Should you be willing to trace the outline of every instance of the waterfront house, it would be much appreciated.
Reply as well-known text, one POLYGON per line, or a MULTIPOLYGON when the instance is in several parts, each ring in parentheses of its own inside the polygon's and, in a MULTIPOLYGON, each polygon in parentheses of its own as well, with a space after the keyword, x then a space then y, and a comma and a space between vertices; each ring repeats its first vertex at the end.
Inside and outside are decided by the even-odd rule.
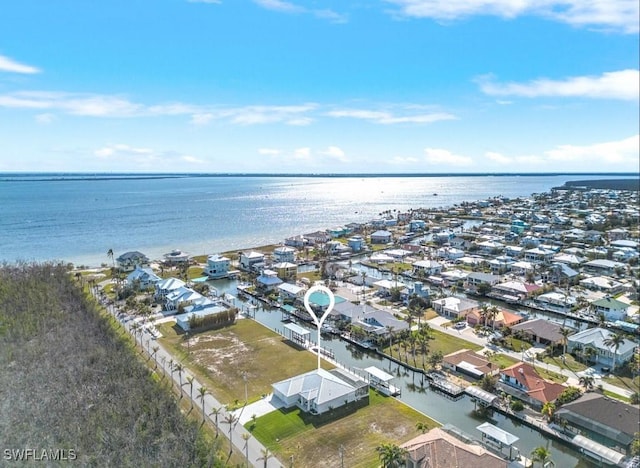
POLYGON ((173 291, 183 287, 187 284, 180 279, 171 277, 160 281, 155 285, 155 296, 156 300, 163 301, 168 294, 173 291))
POLYGON ((276 272, 279 278, 286 282, 291 282, 296 280, 297 274, 297 266, 295 263, 285 262, 281 262, 272 265, 272 269, 276 272))
POLYGON ((250 252, 241 252, 240 257, 240 267, 246 271, 258 271, 265 266, 265 255, 260 252, 252 251, 250 252))
POLYGON ((176 310, 180 307, 181 303, 183 307, 190 304, 195 301, 205 298, 202 295, 191 289, 185 286, 181 287, 173 290, 166 294, 165 299, 165 309, 170 311, 172 310, 176 310))
POLYGON ((369 309, 356 321, 352 323, 362 328, 369 334, 377 336, 386 336, 391 332, 393 333, 409 329, 409 324, 403 320, 400 320, 394 317, 392 313, 384 310, 374 309, 373 310, 369 309))
POLYGON ((493 375, 499 372, 499 367, 491 362, 484 356, 468 349, 462 349, 446 355, 444 355, 442 363, 442 367, 449 370, 467 375, 475 379, 480 379, 486 375, 493 375))
POLYGON ((497 388, 514 397, 523 401, 539 410, 546 403, 555 401, 558 397, 566 388, 565 386, 554 382, 547 381, 539 375, 533 366, 527 363, 521 362, 515 364, 500 371, 497 388))
POLYGON ((616 262, 611 260, 603 259, 597 259, 585 263, 583 266, 586 271, 596 274, 609 276, 615 274, 617 269, 625 269, 626 265, 624 263, 616 262))
POLYGON ((522 252, 524 251, 524 248, 519 246, 506 246, 504 250, 504 255, 506 255, 513 258, 518 258, 522 256, 522 252))
POLYGON ((590 348, 594 350, 592 359, 597 364, 608 366, 612 366, 614 354, 616 366, 620 366, 631 359, 638 345, 633 339, 625 339, 617 349, 604 343, 614 334, 611 330, 598 327, 584 330, 568 337, 567 351, 585 357, 588 355, 587 349, 590 348))
POLYGON ((420 219, 416 219, 409 221, 409 223, 408 228, 409 232, 417 232, 424 231, 426 228, 426 223, 424 220, 420 219))
POLYGON ((476 301, 462 297, 456 297, 453 296, 435 300, 432 301, 432 308, 439 314, 452 319, 463 318, 472 310, 479 308, 479 303, 476 301))
POLYGON ((277 286, 280 296, 284 302, 291 302, 302 301, 307 288, 290 283, 284 283, 277 286))
POLYGON ((435 428, 404 443, 400 447, 407 451, 405 464, 406 468, 468 467, 479 468, 507 468, 507 461, 493 454, 478 444, 465 442, 457 438, 440 428, 435 428))
POLYGON ((586 393, 576 400, 563 405, 556 413, 557 418, 565 420, 568 424, 569 429, 597 442, 602 443, 609 447, 613 447, 628 453, 635 433, 639 431, 640 411, 638 406, 630 405, 594 392, 586 393))
POLYGON ((495 257, 488 262, 491 269, 491 273, 497 275, 505 274, 506 272, 510 271, 515 263, 513 259, 505 255, 495 257))
POLYGON ((285 239, 285 243, 284 241, 285 246, 294 247, 292 248, 300 249, 304 248, 307 244, 307 240, 301 235, 296 235, 298 236, 293 236, 285 239))
POLYGON ((280 246, 274 249, 273 254, 274 262, 277 263, 286 262, 291 263, 295 263, 296 259, 296 249, 292 247, 284 245, 286 246, 280 246))
POLYGON ((491 320, 482 316, 481 309, 473 309, 466 314, 466 321, 471 326, 475 326, 481 324, 495 329, 499 329, 503 327, 511 328, 514 325, 523 321, 522 316, 504 309, 498 309, 498 310, 491 320))
POLYGON ((616 300, 609 296, 604 297, 591 303, 595 313, 604 315, 605 319, 612 322, 619 320, 623 320, 626 318, 629 305, 623 302, 616 300))
POLYGON ((151 268, 144 268, 137 266, 126 278, 126 284, 131 287, 135 289, 142 290, 154 287, 156 283, 160 282, 163 279, 156 275, 151 268))
POLYGON ((283 280, 279 278, 277 272, 269 269, 265 269, 256 279, 257 288, 262 291, 267 293, 273 291, 280 285, 283 283, 283 280))
POLYGON ((324 231, 316 231, 311 233, 305 234, 303 236, 307 241, 309 245, 314 245, 323 244, 331 240, 331 236, 328 232, 324 231))
POLYGON ((500 283, 493 286, 491 293, 492 296, 505 300, 507 302, 517 302, 532 297, 535 293, 541 289, 541 287, 534 283, 528 283, 521 281, 505 281, 507 282, 500 283))
POLYGON ((622 283, 615 280, 609 277, 603 276, 594 276, 585 278, 579 281, 580 285, 588 289, 596 291, 600 291, 610 295, 614 295, 622 291, 624 287, 622 283))
POLYGON ((136 267, 140 267, 145 268, 150 266, 150 262, 147 256, 142 253, 138 251, 131 251, 123 253, 123 254, 116 258, 116 263, 120 271, 127 272, 133 271, 136 267))
POLYGON ((228 276, 231 263, 230 259, 226 257, 222 256, 218 254, 214 254, 207 257, 207 265, 204 271, 204 273, 212 279, 217 279, 224 278, 228 276))
POLYGON ((188 264, 190 260, 190 256, 188 253, 184 252, 179 249, 175 249, 170 252, 163 255, 166 264, 173 265, 181 265, 188 264))
POLYGON ((549 263, 555 254, 554 250, 547 249, 540 247, 529 249, 524 251, 524 260, 527 261, 537 263, 549 263))
POLYGON ((545 319, 538 318, 517 324, 511 327, 512 333, 517 334, 521 334, 529 340, 542 345, 557 345, 562 343, 563 337, 561 333, 562 325, 550 321, 545 319))
POLYGON ((354 375, 337 368, 328 371, 321 368, 272 384, 274 396, 284 403, 285 408, 299 407, 303 412, 313 414, 322 414, 368 397, 368 383, 354 375))
POLYGON ((370 235, 370 242, 373 244, 387 244, 392 242, 392 233, 386 230, 378 230, 370 235))
POLYGON ((430 260, 421 260, 415 262, 412 264, 413 270, 413 274, 418 275, 429 276, 434 275, 438 275, 442 272, 443 266, 442 264, 436 261, 430 260))
POLYGON ((443 247, 436 250, 435 255, 436 257, 451 261, 455 261, 460 259, 465 256, 465 252, 457 248, 451 247, 443 247))
POLYGON ((544 309, 558 313, 566 313, 570 311, 573 306, 577 304, 576 298, 568 294, 557 292, 551 292, 539 295, 534 299, 537 305, 544 309))
POLYGON ((347 244, 350 249, 354 252, 359 252, 363 250, 366 245, 365 240, 361 235, 351 236, 347 241, 347 244))

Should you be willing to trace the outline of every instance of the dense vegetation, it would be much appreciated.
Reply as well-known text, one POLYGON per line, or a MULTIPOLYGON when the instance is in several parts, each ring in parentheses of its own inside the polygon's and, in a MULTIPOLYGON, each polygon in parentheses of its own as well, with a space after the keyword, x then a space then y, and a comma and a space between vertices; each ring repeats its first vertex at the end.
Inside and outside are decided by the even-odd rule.
POLYGON ((221 465, 215 460, 214 447, 205 442, 196 424, 188 422, 180 412, 172 395, 155 381, 130 345, 100 312, 97 305, 84 294, 65 266, 49 264, 0 265, 0 437, 3 449, 74 450, 77 464, 93 466, 192 466, 221 465))

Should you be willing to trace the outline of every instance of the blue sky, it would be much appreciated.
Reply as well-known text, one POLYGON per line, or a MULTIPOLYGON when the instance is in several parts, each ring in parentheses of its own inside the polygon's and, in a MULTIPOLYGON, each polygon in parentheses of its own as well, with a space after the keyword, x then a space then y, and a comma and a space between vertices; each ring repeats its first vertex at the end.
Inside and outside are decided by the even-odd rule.
POLYGON ((111 0, 107 2, 10 0, 3 3, 0 19, 0 171, 181 172, 247 172, 320 173, 389 172, 398 173, 639 171, 639 18, 638 0, 111 0))

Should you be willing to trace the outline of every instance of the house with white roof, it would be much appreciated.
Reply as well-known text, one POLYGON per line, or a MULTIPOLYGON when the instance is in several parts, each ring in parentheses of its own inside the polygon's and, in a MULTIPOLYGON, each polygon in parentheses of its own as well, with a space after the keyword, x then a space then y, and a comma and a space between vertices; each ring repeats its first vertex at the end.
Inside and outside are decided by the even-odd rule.
POLYGON ((287 262, 280 262, 272 265, 273 271, 276 271, 278 277, 284 281, 295 281, 297 276, 297 266, 295 263, 287 262))
POLYGON ((412 265, 414 270, 413 271, 414 274, 422 274, 426 276, 438 275, 442 272, 443 266, 442 264, 436 261, 430 260, 421 260, 413 263, 412 265))
POLYGON ((388 231, 384 230, 378 230, 370 235, 370 242, 373 244, 386 244, 392 242, 393 238, 392 233, 388 231))
POLYGON ((165 297, 165 306, 166 310, 177 310, 180 304, 186 305, 190 304, 194 301, 200 300, 204 297, 195 291, 185 286, 183 286, 168 293, 165 297))
POLYGON ((281 246, 274 249, 273 254, 274 262, 277 263, 287 262, 288 263, 295 263, 296 259, 296 253, 297 251, 294 247, 286 246, 281 246))
POLYGON ((622 283, 615 280, 609 277, 605 276, 594 276, 585 278, 579 281, 580 285, 588 289, 604 292, 611 295, 616 294, 622 291, 624 287, 622 283))
POLYGON ((120 271, 128 272, 134 270, 138 266, 145 268, 145 267, 149 267, 150 262, 148 257, 142 253, 138 251, 130 251, 124 253, 118 257, 117 256, 116 262, 120 271))
POLYGON ((617 350, 613 347, 604 343, 615 333, 608 329, 598 327, 584 330, 568 337, 567 342, 567 351, 586 356, 585 349, 590 348, 595 349, 595 355, 594 359, 596 364, 609 365, 613 365, 613 356, 616 356, 615 361, 617 366, 621 365, 631 359, 638 345, 634 340, 626 339, 624 341, 617 350))
POLYGON ((217 279, 224 278, 228 276, 231 263, 230 259, 218 254, 214 254, 207 257, 207 265, 204 271, 206 275, 213 279, 217 279))
POLYGON ((179 249, 174 249, 170 252, 163 255, 164 259, 167 264, 174 265, 182 265, 188 263, 190 260, 190 256, 188 253, 184 252, 179 249))
POLYGON ((432 301, 432 307, 438 314, 453 318, 458 318, 465 317, 469 311, 479 308, 479 302, 469 299, 452 296, 432 301))
POLYGON ((178 289, 183 287, 187 284, 180 279, 171 277, 160 281, 155 286, 156 291, 155 294, 156 299, 163 300, 171 292, 178 289))
POLYGON ((283 402, 286 408, 297 406, 304 412, 312 414, 322 414, 350 403, 364 399, 368 397, 368 383, 356 376, 338 368, 328 371, 321 368, 272 384, 274 396, 283 402))
POLYGON ((265 255, 260 252, 253 251, 249 252, 242 252, 240 255, 240 267, 247 271, 258 271, 264 266, 265 262, 265 255))
POLYGON ((604 275, 613 275, 616 269, 620 268, 624 268, 627 266, 623 263, 617 262, 611 260, 603 259, 598 259, 587 262, 583 265, 586 271, 604 275))
POLYGON ((298 300, 302 301, 307 288, 290 283, 283 283, 279 285, 277 287, 281 297, 284 301, 294 301, 298 300))
POLYGON ((283 280, 278 277, 278 273, 275 271, 266 269, 256 278, 257 287, 265 292, 269 292, 274 290, 283 283, 283 280))
POLYGON ((139 289, 146 289, 152 287, 157 283, 163 279, 156 275, 151 268, 145 268, 137 266, 126 278, 126 284, 132 287, 139 289))

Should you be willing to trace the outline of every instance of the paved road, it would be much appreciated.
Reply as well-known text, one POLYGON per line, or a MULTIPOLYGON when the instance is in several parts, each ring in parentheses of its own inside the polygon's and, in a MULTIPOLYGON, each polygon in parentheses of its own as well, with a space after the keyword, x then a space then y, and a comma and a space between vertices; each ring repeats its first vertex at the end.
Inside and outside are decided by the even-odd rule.
MULTIPOLYGON (((211 413, 218 408, 217 425, 220 435, 232 441, 234 451, 248 458, 250 465, 256 467, 279 468, 283 466, 274 456, 268 458, 265 465, 264 455, 265 447, 254 437, 235 419, 231 418, 229 412, 211 394, 207 393, 204 398, 204 410, 206 418, 216 427, 216 417, 211 413)), ((121 321, 126 330, 130 332, 143 348, 145 352, 150 351, 147 358, 157 361, 158 373, 162 372, 167 378, 172 378, 172 385, 176 388, 180 387, 180 381, 182 381, 181 391, 184 398, 190 398, 191 387, 188 381, 188 377, 193 377, 194 411, 202 415, 202 401, 198 394, 202 385, 185 367, 181 375, 170 367, 174 357, 145 330, 141 333, 134 333, 133 323, 141 323, 142 319, 130 319, 125 322, 121 321), (154 346, 158 348, 154 357, 153 350, 154 346)), ((119 311, 112 305, 107 308, 114 315, 119 311)))

